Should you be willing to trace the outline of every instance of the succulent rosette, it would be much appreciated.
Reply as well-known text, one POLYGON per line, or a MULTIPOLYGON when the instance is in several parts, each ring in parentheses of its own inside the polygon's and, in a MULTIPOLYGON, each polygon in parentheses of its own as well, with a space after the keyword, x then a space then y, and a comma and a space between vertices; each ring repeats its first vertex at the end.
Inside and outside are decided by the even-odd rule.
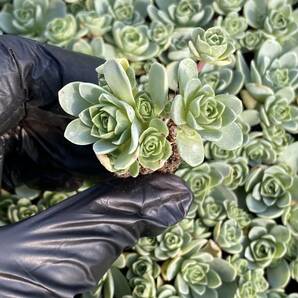
POLYGON ((245 189, 248 194, 246 198, 246 203, 249 210, 261 217, 274 218, 281 216, 286 207, 287 207, 291 204, 292 196, 291 186, 293 186, 294 178, 289 171, 289 169, 279 165, 276 165, 266 168, 261 167, 252 171, 246 182, 245 189))
POLYGON ((212 1, 208 0, 157 0, 156 3, 159 10, 158 14, 164 14, 176 27, 181 28, 203 26, 207 24, 212 20, 213 14, 212 1))
POLYGON ((287 131, 293 134, 298 133, 298 107, 292 104, 295 98, 295 92, 290 88, 280 89, 275 95, 270 96, 265 100, 264 105, 262 105, 260 109, 260 113, 261 119, 265 125, 269 127, 272 125, 279 125, 283 127, 287 131))
POLYGON ((198 60, 206 63, 218 65, 226 65, 232 63, 232 59, 235 48, 233 44, 232 40, 223 28, 216 26, 217 27, 212 27, 206 30, 199 28, 194 29, 192 34, 192 38, 189 44, 190 49, 193 56, 198 60))
POLYGON ((293 50, 284 50, 282 46, 277 41, 271 40, 267 40, 262 45, 257 53, 256 58, 251 62, 250 69, 247 65, 241 53, 238 51, 237 64, 238 70, 244 74, 246 83, 245 86, 249 93, 253 98, 253 99, 263 103, 266 98, 272 95, 277 91, 284 88, 289 87, 296 91, 298 84, 298 54, 293 50))
POLYGON ((259 49, 261 45, 264 40, 264 35, 262 31, 260 30, 246 30, 240 40, 240 43, 241 47, 248 51, 255 51, 259 49))
POLYGON ((245 256, 252 266, 256 268, 263 268, 268 267, 271 263, 280 259, 286 254, 287 248, 287 244, 290 239, 290 233, 284 226, 278 225, 273 222, 265 219, 262 223, 260 222, 256 225, 251 228, 248 235, 249 244, 245 249, 245 256))
POLYGON ((87 29, 79 30, 77 20, 73 15, 69 14, 62 18, 56 18, 52 20, 52 21, 48 23, 44 34, 46 39, 48 43, 56 45, 62 47, 67 47, 71 43, 79 39, 87 33, 87 29))
POLYGON ((72 195, 76 194, 74 192, 70 193, 56 192, 49 191, 45 191, 42 196, 42 197, 38 202, 38 207, 42 210, 44 210, 57 204, 63 201, 72 195))
POLYGON ((277 153, 274 146, 273 145, 270 141, 262 137, 263 136, 262 132, 253 132, 249 134, 249 139, 247 143, 244 147, 243 145, 243 150, 242 155, 246 158, 247 158, 250 165, 254 166, 260 164, 265 164, 270 165, 274 164, 277 160, 277 153))
MULTIPOLYGON (((153 171, 162 167, 171 154, 171 146, 167 140, 168 128, 160 119, 153 119, 148 126, 143 123, 144 117, 149 110, 142 105, 137 105, 136 100, 140 96, 133 86, 135 85, 134 72, 125 60, 118 61, 110 60, 98 69, 100 76, 100 86, 94 84, 73 82, 64 87, 59 94, 60 105, 70 115, 80 117, 71 122, 66 129, 65 137, 72 142, 79 145, 94 144, 93 149, 101 163, 110 171, 124 174, 128 172, 133 176, 139 175, 139 163, 153 171)), ((167 86, 165 70, 160 64, 154 64, 150 71, 147 97, 151 100, 151 106, 154 110, 154 115, 158 116, 164 108, 167 98, 167 86)))
POLYGON ((237 12, 241 10, 245 2, 245 0, 215 0, 213 4, 213 6, 215 10, 217 13, 225 15, 232 12, 237 12))
POLYGON ((232 254, 236 254, 241 252, 243 248, 242 243, 244 239, 243 233, 242 229, 236 221, 232 219, 229 219, 224 221, 217 223, 214 230, 214 238, 215 240, 222 249, 227 252, 232 254))
POLYGON ((236 273, 233 267, 226 261, 215 258, 210 254, 200 251, 194 253, 184 257, 179 256, 170 261, 169 263, 165 263, 162 269, 163 278, 167 281, 175 279, 175 285, 180 296, 185 297, 218 297, 217 289, 221 286, 223 282, 229 282, 234 280, 236 273))
POLYGON ((218 66, 210 64, 205 64, 199 73, 199 78, 203 85, 208 84, 212 87, 216 94, 224 94, 226 93, 235 95, 239 93, 243 86, 244 80, 244 75, 233 67, 229 66, 218 66))
POLYGON ((234 200, 225 200, 223 204, 224 204, 228 218, 231 219, 235 220, 237 223, 242 229, 250 225, 251 221, 251 216, 244 210, 240 207, 238 206, 238 202, 234 200))
POLYGON ((287 3, 287 1, 280 0, 274 1, 268 1, 248 0, 244 6, 244 14, 250 26, 257 29, 262 29, 264 33, 268 35, 268 37, 273 37, 280 41, 284 42, 293 36, 298 30, 297 17, 293 13, 291 5, 287 3))
POLYGON ((24 36, 38 39, 43 40, 43 33, 46 27, 47 23, 56 18, 63 17, 66 15, 66 7, 65 3, 61 0, 15 0, 11 3, 6 4, 0 13, 0 29, 9 34, 21 34, 24 36))
POLYGON ((285 210, 282 216, 282 221, 285 226, 287 226, 292 235, 298 237, 298 205, 293 205, 295 206, 290 206, 287 208, 285 210))
POLYGON ((36 214, 40 211, 38 207, 31 202, 30 199, 26 198, 22 198, 16 201, 16 203, 12 204, 8 207, 7 214, 8 219, 11 223, 15 223, 35 215, 36 214))
POLYGON ((214 188, 222 183, 224 179, 224 177, 218 170, 206 163, 205 163, 197 167, 192 168, 188 167, 181 167, 175 174, 185 180, 194 194, 196 199, 200 201, 204 199, 214 188))
POLYGON ((77 18, 79 21, 80 28, 88 30, 88 34, 92 36, 93 37, 98 37, 102 36, 108 32, 112 29, 112 18, 109 14, 104 15, 100 15, 94 10, 92 11, 81 11, 77 14, 77 18))
POLYGON ((190 59, 186 59, 179 63, 178 72, 179 93, 173 100, 171 116, 173 120, 178 127, 177 138, 178 149, 182 159, 192 166, 195 166, 203 162, 204 156, 204 152, 202 139, 215 142, 215 144, 224 149, 231 150, 239 148, 242 143, 243 139, 242 131, 236 122, 238 116, 242 111, 242 103, 236 96, 228 94, 215 95, 214 90, 207 84, 204 86, 198 78, 198 72, 197 67, 194 61, 190 59))
POLYGON ((153 253, 158 244, 157 239, 155 238, 148 237, 144 237, 139 239, 135 247, 134 247, 137 253, 142 256, 153 255, 153 253))
POLYGON ((157 292, 157 298, 180 298, 175 287, 171 285, 167 284, 165 284, 160 287, 157 292))
POLYGON ((123 298, 148 298, 155 297, 156 295, 156 287, 155 282, 152 276, 147 276, 149 277, 135 277, 130 280, 130 285, 132 289, 132 294, 123 296, 123 298))

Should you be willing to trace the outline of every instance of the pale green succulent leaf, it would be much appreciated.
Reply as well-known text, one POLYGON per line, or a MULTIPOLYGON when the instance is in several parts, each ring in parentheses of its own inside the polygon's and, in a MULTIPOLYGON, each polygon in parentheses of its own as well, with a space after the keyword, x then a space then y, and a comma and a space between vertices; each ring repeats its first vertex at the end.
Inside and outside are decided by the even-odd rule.
POLYGON ((221 139, 217 141, 215 141, 215 144, 219 147, 226 150, 234 150, 238 148, 242 145, 243 141, 243 134, 241 129, 237 123, 231 123, 221 129, 222 135, 221 139))
POLYGON ((268 268, 267 268, 266 272, 268 280, 269 283, 272 288, 276 288, 276 289, 280 288, 284 288, 288 283, 290 279, 290 270, 289 266, 286 261, 287 260, 282 260, 274 264, 273 264, 268 268))
POLYGON ((191 166, 197 166, 201 164, 203 162, 204 158, 204 151, 203 142, 199 134, 194 130, 186 126, 182 126, 177 128, 177 138, 176 140, 179 152, 180 155, 183 160, 191 166))
POLYGON ((66 128, 64 135, 66 139, 73 143, 77 145, 88 145, 96 142, 98 139, 90 135, 90 128, 82 123, 80 119, 76 119, 71 122, 70 122, 66 128))

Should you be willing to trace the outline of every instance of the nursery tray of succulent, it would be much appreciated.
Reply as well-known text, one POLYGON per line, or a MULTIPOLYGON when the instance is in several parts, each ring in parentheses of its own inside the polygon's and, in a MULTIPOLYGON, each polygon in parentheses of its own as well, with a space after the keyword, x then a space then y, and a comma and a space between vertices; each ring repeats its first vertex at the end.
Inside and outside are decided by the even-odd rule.
MULTIPOLYGON (((84 294, 83 298, 198 298, 298 298, 298 98, 298 17, 297 0, 43 0, 0 0, 0 29, 2 34, 16 34, 79 52, 103 58, 107 61, 94 70, 98 75, 98 84, 72 82, 59 91, 59 99, 62 109, 73 118, 66 129, 65 136, 69 141, 80 146, 92 145, 99 163, 119 177, 136 177, 154 172, 173 173, 184 179, 194 193, 194 201, 186 218, 155 238, 142 238, 132 249, 125 251, 90 293, 84 294)), ((17 222, 52 206, 73 194, 33 190, 25 186, 16 189, 15 194, 4 193, 0 200, 0 224, 4 225, 17 222)), ((89 188, 88 182, 77 191, 89 188)))

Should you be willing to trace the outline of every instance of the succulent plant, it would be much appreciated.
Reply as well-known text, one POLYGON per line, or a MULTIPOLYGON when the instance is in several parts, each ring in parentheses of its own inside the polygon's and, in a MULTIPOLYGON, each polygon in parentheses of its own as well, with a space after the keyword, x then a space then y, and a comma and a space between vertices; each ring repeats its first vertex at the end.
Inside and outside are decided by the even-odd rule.
POLYGON ((232 189, 236 189, 241 186, 244 185, 249 174, 248 160, 247 159, 242 157, 237 157, 239 158, 232 159, 227 161, 227 163, 230 167, 230 171, 229 175, 225 178, 225 182, 224 180, 225 185, 232 189))
POLYGON ((271 221, 267 220, 263 220, 263 222, 259 222, 257 225, 252 227, 249 232, 248 237, 249 243, 245 250, 245 256, 252 266, 256 268, 263 268, 268 267, 271 263, 280 259, 286 254, 287 248, 287 244, 290 239, 290 234, 288 230, 284 226, 278 225, 271 221))
POLYGON ((188 167, 181 167, 175 174, 183 179, 187 183, 194 194, 196 201, 202 201, 214 188, 222 183, 224 178, 220 172, 213 167, 206 163, 205 163, 197 167, 192 168, 188 167))
POLYGON ((171 114, 173 120, 178 127, 177 138, 177 144, 180 155, 185 162, 192 166, 196 166, 203 162, 204 156, 204 152, 202 138, 206 140, 213 141, 220 147, 224 149, 231 150, 238 148, 242 143, 243 138, 241 129, 236 122, 238 116, 242 111, 242 106, 241 102, 237 97, 228 94, 220 95, 215 95, 214 90, 208 85, 202 85, 201 81, 197 78, 198 74, 197 67, 194 61, 190 59, 185 59, 180 62, 178 69, 179 94, 174 97, 171 114))
POLYGON ((51 21, 47 24, 46 29, 44 34, 46 39, 48 43, 56 45, 62 47, 67 47, 70 43, 75 41, 79 39, 87 33, 87 29, 78 30, 78 26, 76 18, 73 15, 69 14, 62 18, 56 18, 51 21))
POLYGON ((216 225, 214 229, 214 239, 221 248, 225 251, 232 254, 237 254, 241 252, 243 248, 242 244, 243 238, 244 240, 242 229, 239 224, 235 220, 231 219, 230 219, 223 221, 219 221, 216 225))
POLYGON ((232 266, 227 262, 213 257, 211 254, 199 251, 191 255, 183 257, 179 256, 169 262, 164 264, 162 271, 164 279, 168 281, 175 279, 175 285, 180 296, 185 297, 218 297, 217 290, 223 282, 233 281, 236 275, 236 273, 232 266))
POLYGON ((278 40, 283 42, 288 39, 296 33, 298 29, 298 25, 296 22, 296 16, 293 14, 291 5, 288 4, 287 1, 280 0, 276 1, 268 1, 248 0, 244 6, 244 14, 250 26, 257 29, 262 29, 267 36, 276 38, 278 40))
POLYGON ((133 25, 126 25, 120 22, 115 22, 113 26, 113 36, 115 45, 122 56, 126 58, 131 61, 140 61, 150 59, 157 56, 160 50, 158 45, 150 39, 149 27, 145 25, 131 26, 133 25))
POLYGON ((180 298, 175 287, 169 284, 164 284, 166 285, 162 285, 159 289, 158 287, 157 294, 157 298, 180 298))
POLYGON ((51 21, 56 18, 63 17, 66 15, 66 8, 65 3, 61 0, 25 0, 21 1, 17 0, 13 0, 12 4, 8 3, 4 7, 0 13, 0 29, 9 34, 20 34, 27 37, 35 38, 40 40, 44 40, 43 34, 45 30, 47 23, 51 21))
POLYGON ((146 277, 135 277, 130 280, 130 284, 132 289, 132 295, 126 295, 122 297, 124 298, 148 298, 155 297, 156 295, 156 287, 154 279, 150 276, 146 277))
POLYGON ((291 188, 295 178, 289 173, 289 169, 279 165, 275 165, 267 168, 260 167, 252 171, 246 182, 245 187, 246 193, 247 191, 246 203, 249 210, 261 217, 274 218, 281 216, 285 208, 291 205, 292 195, 291 188))
POLYGON ((236 12, 232 12, 223 17, 219 17, 216 22, 217 25, 223 27, 234 41, 236 49, 238 46, 238 40, 244 37, 248 26, 245 17, 241 16, 237 13, 236 12))
POLYGON ((237 12, 241 10, 245 2, 245 0, 215 0, 213 4, 214 8, 217 13, 225 15, 232 12, 237 12))
POLYGON ((150 0, 95 0, 94 3, 95 10, 101 15, 106 14, 112 15, 115 20, 122 22, 129 25, 133 25, 140 24, 144 22, 144 18, 147 14, 147 9, 146 11, 147 6, 150 2, 150 0))
POLYGON ((282 216, 282 221, 284 225, 288 228, 292 235, 298 237, 298 205, 294 205, 292 206, 288 206, 290 207, 286 208, 282 216))
POLYGON ((37 214, 39 212, 39 208, 30 201, 29 199, 25 198, 21 198, 14 203, 9 206, 7 212, 7 217, 11 223, 15 223, 37 214))
POLYGON ((298 58, 297 53, 293 50, 285 51, 277 41, 272 40, 268 40, 263 43, 258 52, 255 60, 251 60, 250 71, 241 53, 238 51, 237 60, 237 69, 245 75, 245 87, 254 99, 262 103, 269 96, 274 95, 274 92, 286 87, 290 87, 296 90, 298 86, 298 58))
POLYGON ((240 44, 242 48, 246 49, 248 51, 255 51, 259 49, 261 45, 264 40, 264 35, 262 31, 260 30, 246 30, 240 40, 240 44))
POLYGON ((269 127, 272 125, 279 125, 283 127, 287 131, 293 134, 298 133, 298 108, 292 104, 295 98, 295 92, 289 88, 279 90, 275 95, 270 96, 265 100, 264 105, 261 106, 260 111, 260 115, 261 119, 265 125, 269 127))
POLYGON ((240 151, 239 149, 235 150, 226 150, 219 147, 214 143, 212 142, 206 142, 204 147, 205 149, 205 157, 209 159, 210 160, 225 160, 225 161, 236 158, 237 157, 240 155, 240 151))
POLYGON ((154 251, 158 244, 157 240, 156 238, 144 237, 139 239, 135 247, 136 252, 142 256, 144 256, 153 255, 154 251))
POLYGON ((274 148, 272 143, 264 138, 262 132, 252 132, 249 136, 249 141, 243 147, 243 156, 247 158, 249 162, 250 165, 254 166, 260 164, 266 164, 270 165, 274 164, 277 160, 277 153, 274 148))
POLYGON ((167 126, 164 122, 158 119, 153 119, 150 123, 148 128, 142 133, 139 140, 140 146, 139 159, 140 165, 147 169, 154 171, 159 169, 163 167, 165 163, 169 158, 172 154, 172 148, 170 142, 166 139, 169 133, 167 126))
POLYGON ((232 56, 235 50, 235 48, 229 36, 223 28, 216 26, 217 27, 212 27, 206 30, 199 28, 194 29, 192 34, 192 38, 189 44, 190 49, 192 54, 196 59, 205 63, 220 65, 226 65, 232 63, 232 56))
POLYGON ((90 11, 80 11, 77 15, 77 20, 78 18, 80 28, 85 29, 87 29, 88 34, 93 37, 100 37, 102 36, 111 30, 112 26, 112 18, 109 14, 104 15, 100 15, 94 10, 90 11))
POLYGON ((227 217, 236 221, 237 223, 242 229, 250 225, 251 221, 251 217, 248 213, 238 206, 237 202, 233 200, 225 200, 223 204, 224 204, 227 213, 227 217))
POLYGON ((242 73, 230 66, 218 66, 210 64, 205 64, 201 69, 199 73, 199 78, 203 85, 208 84, 213 88, 216 94, 224 94, 226 93, 235 95, 239 93, 243 86, 244 81, 244 77, 242 73))
POLYGON ((191 28, 199 26, 204 26, 210 22, 213 16, 212 1, 208 0, 156 0, 156 3, 159 10, 157 13, 165 15, 176 27, 181 28, 189 27, 191 28))
MULTIPOLYGON (((64 135, 73 143, 81 145, 94 144, 93 149, 100 161, 109 171, 123 173, 129 171, 132 176, 138 175, 139 168, 138 157, 141 164, 149 167, 153 170, 161 167, 171 152, 170 145, 166 139, 167 127, 159 120, 152 120, 148 129, 144 131, 142 127, 142 121, 145 117, 138 118, 141 112, 146 110, 139 109, 136 114, 136 99, 138 95, 134 87, 134 72, 125 60, 121 60, 122 64, 115 60, 110 60, 97 70, 102 76, 101 86, 87 83, 70 83, 60 91, 59 98, 62 108, 68 113, 79 118, 72 121, 68 126, 64 135), (147 136, 154 131, 154 136, 147 136), (155 131, 162 128, 161 132, 155 131)), ((150 96, 152 106, 156 116, 163 111, 167 98, 167 86, 165 70, 160 64, 154 64, 150 70, 148 92, 145 96, 150 96), (156 86, 157 81, 160 88, 156 86)))
POLYGON ((193 245, 191 236, 187 231, 186 233, 180 225, 175 225, 167 230, 162 234, 158 236, 157 235, 158 247, 157 245, 154 252, 154 256, 159 260, 167 260, 167 259, 176 257, 179 253, 179 255, 183 254, 183 249, 186 248, 190 245, 189 244, 193 245))
POLYGON ((298 283, 298 259, 295 260, 290 263, 290 271, 292 279, 296 280, 298 283))
MULTIPOLYGON (((95 38, 90 42, 84 38, 81 38, 76 41, 75 40, 72 44, 72 50, 83 54, 90 55, 98 57, 105 57, 106 49, 106 45, 101 37, 97 37, 99 38, 95 38)), ((114 51, 110 52, 111 57, 116 57, 116 53, 112 52, 114 51)))
POLYGON ((69 197, 76 193, 67 193, 59 192, 45 191, 42 196, 42 197, 38 202, 38 206, 41 210, 45 210, 61 202, 69 197))
POLYGON ((128 280, 130 280, 136 277, 151 277, 156 278, 160 273, 160 268, 157 263, 150 258, 150 256, 139 256, 138 254, 134 253, 129 253, 126 257, 126 265, 128 269, 127 273, 126 275, 128 280))

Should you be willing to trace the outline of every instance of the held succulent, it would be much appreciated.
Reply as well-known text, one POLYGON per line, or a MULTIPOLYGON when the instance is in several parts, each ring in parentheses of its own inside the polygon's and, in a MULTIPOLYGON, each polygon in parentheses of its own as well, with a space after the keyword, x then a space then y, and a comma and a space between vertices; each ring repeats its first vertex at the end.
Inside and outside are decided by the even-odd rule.
POLYGON ((222 28, 217 26, 218 27, 212 27, 206 30, 199 28, 194 29, 190 43, 189 41, 189 46, 192 54, 196 59, 205 63, 220 65, 226 65, 232 63, 232 56, 235 50, 235 48, 230 38, 226 32, 222 28))
POLYGON ((6 4, 0 13, 0 29, 9 34, 20 34, 27 37, 35 38, 39 40, 44 40, 43 34, 45 30, 47 23, 51 21, 56 18, 63 17, 66 15, 66 7, 65 3, 61 0, 27 0, 21 1, 15 0, 10 4, 6 4))
POLYGON ((178 72, 179 93, 173 100, 171 115, 173 120, 178 127, 177 140, 178 149, 181 156, 189 165, 195 166, 201 163, 204 159, 202 139, 213 141, 220 147, 224 149, 231 150, 238 148, 242 143, 243 138, 241 129, 236 122, 237 117, 242 111, 242 105, 239 99, 232 95, 215 95, 213 89, 208 85, 202 85, 201 81, 197 78, 198 73, 196 64, 191 59, 186 59, 179 63, 178 72))
POLYGON ((274 218, 281 216, 286 207, 288 207, 291 203, 292 197, 291 188, 294 182, 294 177, 289 173, 289 169, 279 165, 275 165, 267 168, 260 167, 252 171, 246 182, 245 187, 246 193, 247 191, 246 203, 249 210, 261 217, 274 218))
MULTIPOLYGON (((136 104, 140 98, 134 86, 135 82, 133 71, 123 59, 121 63, 114 60, 109 60, 98 70, 102 77, 101 86, 85 83, 72 83, 63 88, 60 92, 60 103, 66 112, 79 118, 72 121, 65 131, 65 136, 75 144, 83 145, 94 144, 93 149, 101 163, 111 172, 125 173, 129 171, 132 176, 138 175, 139 163, 149 169, 154 170, 160 169, 171 154, 171 146, 166 139, 168 132, 166 125, 160 120, 152 120, 149 125, 145 123, 145 131, 142 122, 148 109, 148 103, 136 104)), ((150 108, 154 108, 154 115, 158 116, 163 111, 167 98, 167 86, 165 70, 160 64, 154 64, 150 69, 148 91, 145 95, 150 97, 151 103, 150 108), (155 84, 157 81, 160 88, 155 84)))

